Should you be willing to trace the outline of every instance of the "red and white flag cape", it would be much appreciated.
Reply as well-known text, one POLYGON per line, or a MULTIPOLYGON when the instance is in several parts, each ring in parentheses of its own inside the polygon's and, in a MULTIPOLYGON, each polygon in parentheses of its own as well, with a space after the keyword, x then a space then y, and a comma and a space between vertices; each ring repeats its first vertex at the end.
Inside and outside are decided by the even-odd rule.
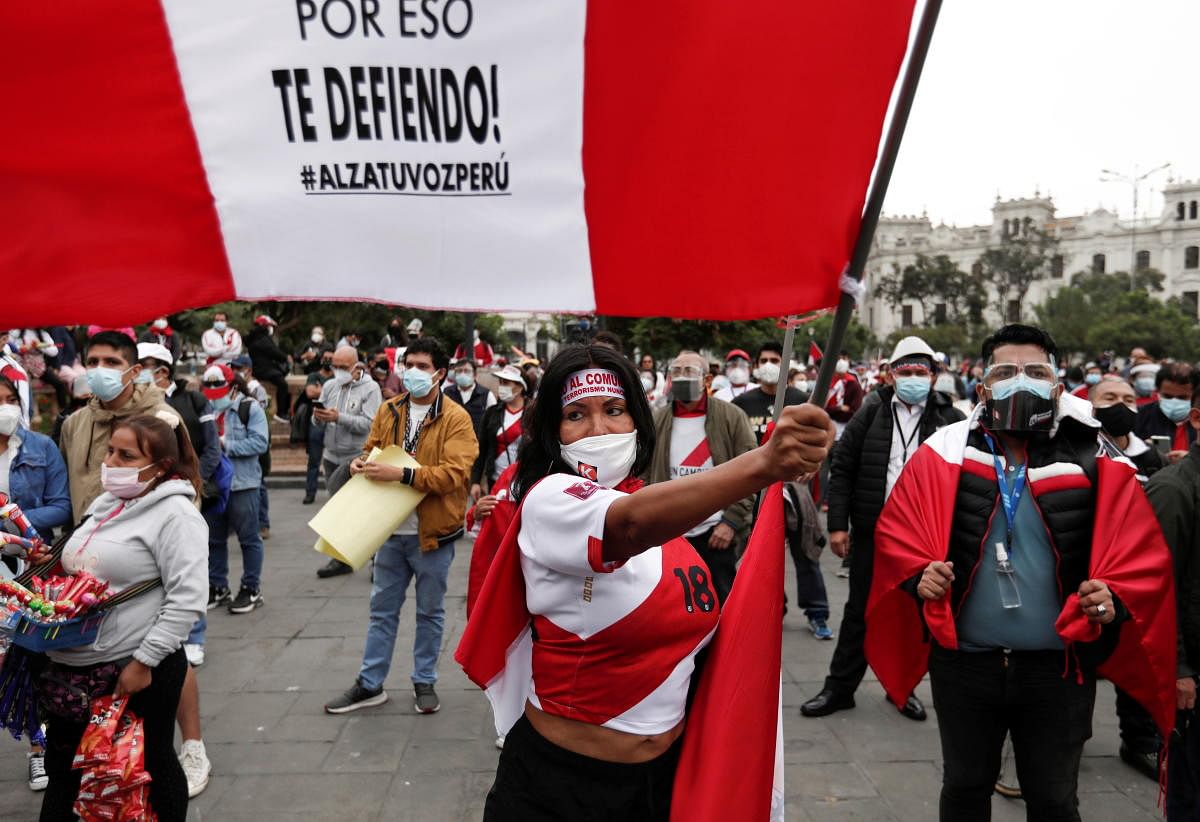
MULTIPOLYGON (((929 562, 946 560, 955 499, 962 470, 992 473, 992 468, 965 460, 967 436, 977 416, 934 432, 905 467, 876 525, 874 575, 867 609, 865 651, 867 659, 893 703, 901 706, 927 671, 930 646, 923 627, 944 648, 957 649, 957 633, 948 598, 918 603, 899 585, 922 572, 929 562)), ((1095 515, 1089 576, 1106 582, 1132 615, 1121 627, 1119 645, 1097 671, 1146 706, 1166 739, 1174 725, 1176 662, 1173 563, 1155 516, 1130 463, 1100 455, 1096 459, 1095 515)), ((1065 644, 1098 639, 1101 628, 1088 622, 1079 607, 1077 594, 1069 594, 1055 625, 1065 644)), ((1052 486, 1086 481, 1083 476, 1047 477, 1041 481, 1052 486)), ((1066 395, 1059 403, 1079 403, 1066 395)))
MULTIPOLYGON (((784 571, 782 486, 777 484, 767 492, 734 586, 723 610, 688 717, 672 801, 672 819, 702 822, 729 819, 730 808, 738 808, 738 817, 750 820, 783 820, 783 750, 781 700, 781 656, 784 571)), ((521 715, 532 686, 532 639, 517 537, 521 521, 519 508, 496 554, 454 657, 471 680, 484 689, 494 709, 497 732, 504 735, 521 715)))
POLYGON ((0 305, 0 327, 92 322, 115 326, 229 299, 352 299, 461 310, 526 310, 725 319, 777 316, 832 305, 855 238, 890 95, 905 52, 914 0, 861 3, 583 0, 443 0, 248 2, 241 0, 124 0, 120 3, 5 3, 0 10, 0 93, 11 116, 0 134, 0 278, 15 285, 0 305))

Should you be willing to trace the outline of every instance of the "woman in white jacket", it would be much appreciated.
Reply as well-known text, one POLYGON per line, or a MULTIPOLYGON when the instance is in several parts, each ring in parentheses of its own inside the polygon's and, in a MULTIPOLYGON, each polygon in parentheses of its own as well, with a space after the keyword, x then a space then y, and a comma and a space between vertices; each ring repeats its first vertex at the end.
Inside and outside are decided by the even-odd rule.
MULTIPOLYGON (((186 777, 174 752, 173 739, 176 711, 187 668, 183 645, 193 624, 205 610, 207 577, 207 527, 195 504, 200 486, 197 458, 177 417, 165 413, 161 416, 137 415, 115 421, 102 471, 103 494, 88 508, 88 516, 68 542, 61 557, 67 573, 88 572, 109 583, 111 593, 158 578, 162 585, 111 608, 93 645, 48 652, 53 666, 63 674, 113 680, 97 684, 106 691, 131 697, 127 708, 145 721, 145 768, 151 774, 150 803, 161 822, 184 822, 188 800, 186 777)), ((71 769, 71 761, 87 723, 52 715, 48 722, 46 766, 51 780, 41 809, 41 822, 74 821, 72 807, 79 790, 81 771, 71 769)))

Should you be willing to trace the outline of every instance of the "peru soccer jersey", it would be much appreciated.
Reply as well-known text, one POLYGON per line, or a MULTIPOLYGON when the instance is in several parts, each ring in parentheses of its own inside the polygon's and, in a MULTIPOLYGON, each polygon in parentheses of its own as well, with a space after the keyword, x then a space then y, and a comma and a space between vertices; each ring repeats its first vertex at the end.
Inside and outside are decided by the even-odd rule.
POLYGON ((525 498, 518 541, 528 609, 533 621, 532 690, 528 700, 542 711, 629 733, 651 735, 666 732, 682 721, 696 653, 708 643, 718 622, 719 608, 705 565, 688 542, 679 538, 619 563, 604 563, 602 550, 605 517, 610 504, 625 495, 572 475, 558 474, 540 481, 525 498))

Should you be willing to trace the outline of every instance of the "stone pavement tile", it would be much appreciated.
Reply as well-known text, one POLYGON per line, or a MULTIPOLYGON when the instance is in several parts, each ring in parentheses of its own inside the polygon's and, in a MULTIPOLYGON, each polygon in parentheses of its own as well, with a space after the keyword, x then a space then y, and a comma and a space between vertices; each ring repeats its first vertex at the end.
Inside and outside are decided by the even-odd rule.
POLYGON ((210 635, 206 647, 206 662, 197 672, 199 686, 202 693, 207 690, 219 690, 229 692, 240 690, 264 670, 269 669, 286 644, 286 640, 280 639, 239 638, 225 641, 210 635))
POLYGON ((941 778, 940 770, 930 761, 911 762, 872 762, 863 764, 868 777, 874 785, 880 796, 884 797, 892 813, 900 820, 931 820, 937 818, 941 778))
POLYGON ((210 818, 223 820, 234 819, 258 819, 260 814, 291 814, 286 818, 337 819, 351 819, 360 822, 382 818, 383 803, 392 779, 391 774, 356 773, 347 774, 307 773, 303 774, 239 775, 213 808, 210 818))
POLYGON ((851 758, 846 748, 823 719, 810 719, 801 716, 797 710, 788 711, 785 706, 784 721, 784 743, 785 761, 790 766, 810 763, 833 762, 850 762, 851 758))
POLYGON ((824 801, 876 797, 878 792, 858 763, 803 763, 792 768, 790 773, 785 772, 785 795, 788 800, 796 797, 824 801))
POLYGON ((462 820, 481 818, 482 799, 491 783, 491 775, 447 769, 435 774, 408 779, 399 774, 392 784, 384 803, 385 818, 399 822, 458 822, 462 820))
POLYGON ((347 639, 357 638, 361 645, 365 640, 367 625, 366 614, 350 620, 327 620, 316 618, 309 621, 297 636, 303 638, 343 637, 347 639))
POLYGON ((1080 795, 1080 812, 1081 818, 1090 822, 1160 822, 1163 818, 1158 812, 1141 807, 1129 797, 1118 792, 1110 793, 1089 793, 1080 795))
POLYGON ((801 806, 807 818, 813 822, 909 822, 894 815, 883 800, 876 798, 815 800, 802 803, 801 806))
POLYGON ((234 774, 238 775, 316 773, 321 772, 323 763, 334 744, 329 742, 270 742, 257 738, 261 735, 250 732, 242 741, 227 743, 206 742, 207 753, 212 762, 219 763, 223 774, 234 774))
MULTIPOLYGON (((297 698, 296 694, 241 693, 228 701, 218 714, 206 716, 202 713, 202 730, 206 745, 210 743, 237 742, 261 738, 260 726, 265 729, 284 717, 297 698)), ((205 695, 201 693, 201 706, 205 705, 205 695)))
POLYGON ((271 742, 282 742, 313 741, 334 743, 340 737, 346 724, 350 721, 350 717, 327 715, 322 712, 314 714, 299 714, 294 711, 267 726, 262 738, 271 742))
MULTIPOLYGON (((852 759, 865 762, 892 761, 940 760, 940 741, 935 721, 915 722, 901 715, 891 703, 885 702, 876 686, 860 687, 856 709, 836 713, 817 721, 825 722, 842 742, 852 759)), ((932 712, 930 703, 926 701, 927 709, 932 712)))
MULTIPOLYGON (((6 779, 0 786, 0 820, 36 820, 42 804, 42 794, 29 791, 27 784, 27 771, 23 770, 19 773, 20 781, 10 781, 6 779)), ((17 764, 15 757, 5 756, 5 777, 12 776, 12 764, 17 764)), ((20 763, 24 765, 24 754, 20 763)))
POLYGON ((335 743, 329 747, 321 770, 327 773, 379 772, 393 774, 397 771, 400 761, 409 745, 414 724, 424 717, 391 715, 371 716, 359 714, 350 717, 335 743))

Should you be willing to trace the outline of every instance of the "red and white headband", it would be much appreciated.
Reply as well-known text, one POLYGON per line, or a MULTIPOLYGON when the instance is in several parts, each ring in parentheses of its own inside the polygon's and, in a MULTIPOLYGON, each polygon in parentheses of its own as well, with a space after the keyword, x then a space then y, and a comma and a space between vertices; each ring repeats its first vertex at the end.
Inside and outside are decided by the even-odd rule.
POLYGON ((625 390, 616 372, 605 369, 592 368, 578 371, 570 375, 564 384, 562 399, 562 406, 590 397, 607 397, 625 399, 625 390))

